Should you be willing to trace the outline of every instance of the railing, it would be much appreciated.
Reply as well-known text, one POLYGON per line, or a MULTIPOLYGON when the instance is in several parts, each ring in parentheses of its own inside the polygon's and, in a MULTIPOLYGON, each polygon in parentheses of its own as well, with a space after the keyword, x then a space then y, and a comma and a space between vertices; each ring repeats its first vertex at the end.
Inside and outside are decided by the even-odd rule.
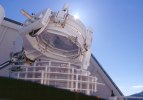
POLYGON ((89 72, 88 71, 81 68, 80 65, 78 68, 74 66, 78 66, 70 63, 60 62, 49 61, 45 61, 41 60, 43 61, 38 61, 33 64, 34 65, 15 65, 12 67, 18 67, 20 66, 22 69, 22 71, 19 71, 12 73, 16 75, 16 78, 26 80, 28 80, 40 83, 40 84, 51 85, 59 88, 70 89, 72 91, 77 91, 85 93, 83 92, 87 93, 85 94, 95 93, 96 91, 97 80, 95 76, 90 76, 89 72))

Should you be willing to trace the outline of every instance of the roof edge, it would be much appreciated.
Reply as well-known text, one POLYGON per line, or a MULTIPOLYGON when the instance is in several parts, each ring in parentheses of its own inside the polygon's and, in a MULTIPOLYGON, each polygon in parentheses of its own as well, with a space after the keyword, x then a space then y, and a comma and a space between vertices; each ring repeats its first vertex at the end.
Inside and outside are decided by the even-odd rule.
POLYGON ((8 21, 15 24, 22 26, 23 24, 17 21, 10 19, 6 17, 4 17, 4 20, 8 21))
POLYGON ((91 55, 92 57, 97 63, 101 69, 111 82, 118 91, 122 97, 123 96, 124 96, 122 92, 121 91, 114 82, 111 78, 103 68, 96 58, 95 58, 93 54, 91 55))

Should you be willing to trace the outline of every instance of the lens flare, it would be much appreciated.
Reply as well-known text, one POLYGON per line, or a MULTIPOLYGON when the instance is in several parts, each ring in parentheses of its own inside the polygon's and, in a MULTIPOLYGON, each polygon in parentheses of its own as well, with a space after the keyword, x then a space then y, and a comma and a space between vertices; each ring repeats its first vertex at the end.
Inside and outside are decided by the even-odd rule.
POLYGON ((78 13, 77 12, 74 16, 75 19, 79 19, 80 17, 78 13))

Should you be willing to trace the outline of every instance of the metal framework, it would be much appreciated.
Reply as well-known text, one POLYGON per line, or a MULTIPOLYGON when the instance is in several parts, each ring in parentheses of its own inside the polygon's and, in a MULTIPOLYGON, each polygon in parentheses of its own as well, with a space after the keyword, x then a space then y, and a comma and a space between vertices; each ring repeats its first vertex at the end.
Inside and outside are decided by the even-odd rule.
POLYGON ((16 61, 15 61, 11 70, 13 71, 11 76, 16 78, 21 79, 27 80, 40 83, 40 84, 51 85, 56 87, 84 93, 90 95, 94 95, 96 91, 97 79, 95 76, 91 76, 89 71, 86 70, 89 66, 90 62, 89 62, 91 55, 91 53, 92 31, 85 27, 83 23, 80 20, 74 19, 74 17, 68 13, 68 7, 65 5, 62 10, 58 11, 59 12, 54 12, 49 9, 47 9, 41 12, 34 15, 29 15, 26 11, 22 10, 22 12, 28 19, 24 22, 22 27, 19 32, 23 40, 23 47, 22 51, 17 52, 12 55, 12 58, 16 58, 16 61), (32 64, 27 64, 27 62, 29 62, 32 64))
POLYGON ((28 80, 31 81, 46 85, 54 86, 55 87, 64 89, 68 89, 68 90, 80 92, 91 95, 95 93, 97 89, 96 90, 97 81, 96 77, 90 76, 90 72, 86 70, 82 69, 82 67, 78 65, 73 64, 68 62, 51 61, 47 60, 37 60, 34 64, 30 65, 21 65, 19 61, 18 65, 13 65, 13 67, 18 67, 20 66, 22 68, 21 71, 14 72, 11 76, 13 76, 17 78, 18 79, 28 80))

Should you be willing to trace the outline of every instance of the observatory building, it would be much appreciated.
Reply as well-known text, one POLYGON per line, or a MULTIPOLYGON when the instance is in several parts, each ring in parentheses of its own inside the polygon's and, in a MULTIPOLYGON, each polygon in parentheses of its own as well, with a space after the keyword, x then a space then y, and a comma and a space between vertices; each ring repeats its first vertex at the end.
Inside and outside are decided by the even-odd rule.
POLYGON ((36 14, 30 15, 25 10, 21 10, 22 14, 27 18, 24 23, 20 23, 14 20, 5 17, 4 10, 2 6, 0 6, 0 62, 1 66, 0 75, 2 76, 6 76, 35 82, 46 85, 50 85, 58 88, 67 89, 73 91, 80 92, 84 93, 88 95, 94 95, 106 98, 110 97, 112 93, 117 96, 122 96, 123 94, 121 92, 93 55, 91 53, 92 36, 93 32, 84 25, 79 19, 75 19, 68 11, 68 7, 66 4, 62 9, 57 12, 52 11, 51 9, 47 9, 40 12, 36 14))

